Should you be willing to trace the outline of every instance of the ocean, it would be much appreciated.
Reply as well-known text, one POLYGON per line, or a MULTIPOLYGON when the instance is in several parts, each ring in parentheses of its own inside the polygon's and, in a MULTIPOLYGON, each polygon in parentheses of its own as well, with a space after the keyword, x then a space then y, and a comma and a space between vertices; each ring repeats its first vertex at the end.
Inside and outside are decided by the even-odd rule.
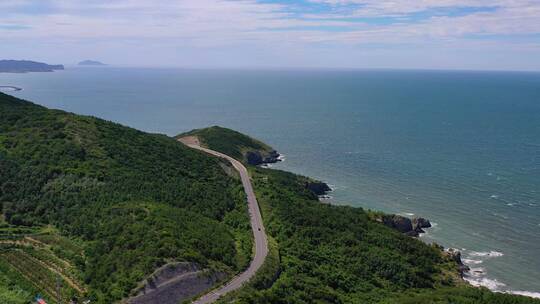
POLYGON ((285 161, 272 166, 323 180, 333 187, 330 203, 348 205, 430 219, 434 226, 421 237, 427 241, 460 249, 464 260, 472 269, 467 278, 472 284, 485 286, 498 291, 516 292, 540 296, 540 151, 540 73, 513 72, 363 70, 208 70, 132 68, 69 68, 52 73, 0 74, 0 86, 12 85, 24 89, 8 93, 45 106, 99 117, 147 131, 173 135, 196 128, 219 125, 245 132, 268 143, 285 155, 285 161))

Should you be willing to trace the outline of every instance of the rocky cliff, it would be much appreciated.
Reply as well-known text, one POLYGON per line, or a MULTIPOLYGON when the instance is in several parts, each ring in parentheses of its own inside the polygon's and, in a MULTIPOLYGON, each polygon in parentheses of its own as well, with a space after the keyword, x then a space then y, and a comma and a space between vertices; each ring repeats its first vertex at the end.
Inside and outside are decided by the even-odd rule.
POLYGON ((383 224, 389 227, 397 230, 409 236, 418 237, 420 233, 424 233, 423 228, 428 228, 432 226, 429 220, 420 217, 411 219, 403 216, 392 214, 394 215, 386 215, 382 216, 381 220, 383 224))

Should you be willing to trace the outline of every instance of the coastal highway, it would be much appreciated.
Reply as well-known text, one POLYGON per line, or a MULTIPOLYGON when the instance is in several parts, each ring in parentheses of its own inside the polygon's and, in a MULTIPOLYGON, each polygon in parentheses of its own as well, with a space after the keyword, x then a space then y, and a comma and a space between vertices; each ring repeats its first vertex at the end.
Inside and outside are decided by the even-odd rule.
POLYGON ((235 290, 239 288, 253 277, 257 271, 263 264, 268 252, 268 247, 267 236, 264 228, 261 214, 246 167, 240 162, 229 156, 216 151, 201 147, 197 138, 189 135, 188 137, 180 138, 179 141, 190 147, 207 153, 211 155, 225 159, 231 163, 235 169, 239 172, 247 199, 251 225, 254 236, 255 244, 255 255, 248 269, 236 276, 230 281, 224 285, 205 294, 192 303, 199 304, 212 303, 228 292, 235 290))

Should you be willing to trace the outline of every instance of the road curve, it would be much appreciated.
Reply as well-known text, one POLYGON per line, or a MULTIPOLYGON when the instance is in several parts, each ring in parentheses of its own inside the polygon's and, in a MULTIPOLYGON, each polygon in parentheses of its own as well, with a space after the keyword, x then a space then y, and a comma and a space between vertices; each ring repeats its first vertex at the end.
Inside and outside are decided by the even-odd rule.
POLYGON ((246 167, 242 163, 231 157, 222 153, 202 147, 195 142, 179 139, 182 142, 187 146, 227 160, 232 164, 235 169, 239 172, 244 189, 247 197, 250 220, 255 242, 255 255, 247 270, 236 276, 230 281, 218 289, 213 290, 197 299, 192 303, 199 304, 212 303, 228 292, 235 290, 239 288, 253 277, 257 271, 263 264, 268 252, 268 243, 260 211, 246 167))

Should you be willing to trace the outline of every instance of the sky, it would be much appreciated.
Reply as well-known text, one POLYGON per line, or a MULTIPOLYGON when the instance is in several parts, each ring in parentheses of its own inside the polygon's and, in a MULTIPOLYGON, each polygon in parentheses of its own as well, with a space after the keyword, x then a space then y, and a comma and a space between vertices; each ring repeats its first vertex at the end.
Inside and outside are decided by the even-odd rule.
POLYGON ((29 0, 0 0, 0 59, 27 59, 70 65, 86 59, 98 60, 112 64, 130 66, 149 66, 249 68, 371 68, 505 70, 540 70, 540 0, 270 0, 29 0))

